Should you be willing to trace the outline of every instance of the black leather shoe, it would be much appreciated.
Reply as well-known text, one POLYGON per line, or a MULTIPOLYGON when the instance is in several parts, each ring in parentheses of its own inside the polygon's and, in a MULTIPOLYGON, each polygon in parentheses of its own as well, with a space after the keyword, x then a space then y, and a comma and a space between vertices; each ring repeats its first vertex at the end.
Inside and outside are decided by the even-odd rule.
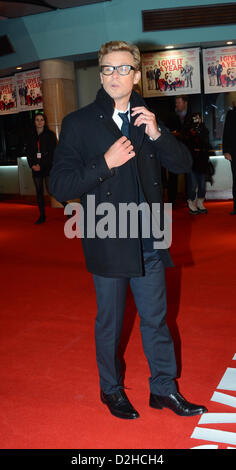
POLYGON ((204 413, 208 411, 207 408, 201 405, 197 405, 190 403, 186 400, 184 398, 181 394, 177 392, 168 396, 161 396, 153 394, 150 394, 150 400, 149 404, 151 408, 161 409, 165 407, 170 409, 180 416, 192 416, 204 413))
POLYGON ((103 403, 107 405, 112 415, 122 419, 135 419, 139 417, 138 413, 133 407, 129 401, 128 398, 123 390, 118 390, 118 391, 113 393, 113 394, 106 395, 102 390, 101 393, 101 399, 103 403))
POLYGON ((38 220, 37 218, 37 221, 34 223, 38 225, 44 223, 46 219, 46 217, 44 216, 40 216, 38 220))
POLYGON ((231 212, 230 211, 230 215, 236 215, 236 209, 232 209, 234 210, 231 212))

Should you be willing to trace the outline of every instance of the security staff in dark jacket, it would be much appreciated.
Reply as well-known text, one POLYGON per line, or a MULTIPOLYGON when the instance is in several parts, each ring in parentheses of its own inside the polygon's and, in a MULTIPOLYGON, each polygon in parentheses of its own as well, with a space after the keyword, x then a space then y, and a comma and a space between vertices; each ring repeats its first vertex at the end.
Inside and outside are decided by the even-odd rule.
MULTIPOLYGON (((91 222, 87 198, 95 195, 95 210, 101 203, 110 201, 118 212, 120 203, 161 202, 162 193, 161 182, 161 164, 176 172, 189 171, 191 167, 191 157, 186 147, 180 143, 165 129, 159 129, 154 114, 147 109, 144 101, 132 88, 140 79, 140 54, 137 47, 125 42, 115 41, 103 45, 99 52, 100 75, 102 86, 94 103, 67 116, 64 121, 51 175, 51 191, 58 200, 80 198, 84 211, 84 220, 91 222)), ((176 372, 176 364, 173 343, 166 322, 166 307, 165 266, 170 266, 172 262, 168 250, 154 250, 151 238, 133 237, 120 238, 118 226, 116 237, 99 238, 96 233, 89 239, 87 223, 84 229, 83 247, 88 270, 92 272, 96 291, 98 308, 95 327, 96 353, 100 379, 101 399, 114 416, 125 419, 138 419, 138 413, 129 401, 123 386, 120 361, 117 354, 123 322, 127 287, 130 284, 141 320, 140 325, 144 350, 151 371, 150 384, 150 406, 158 409, 168 407, 178 414, 187 416, 206 412, 206 407, 190 404, 177 391, 175 382, 176 372)))
MULTIPOLYGON (((177 139, 186 144, 186 133, 191 125, 191 115, 189 103, 189 99, 187 95, 180 95, 175 97, 175 112, 170 114, 166 123, 168 128, 170 129, 177 139)), ((168 171, 168 179, 167 183, 168 197, 168 202, 174 204, 176 200, 177 196, 178 188, 178 175, 176 172, 168 171)))
POLYGON ((233 181, 233 185, 232 189, 233 195, 233 209, 230 215, 236 215, 236 139, 235 135, 236 131, 236 107, 235 107, 227 113, 224 127, 223 136, 223 152, 226 159, 231 162, 231 166, 233 181))
POLYGON ((49 194, 49 174, 52 167, 54 152, 57 142, 55 134, 46 126, 45 115, 41 113, 35 115, 33 134, 28 139, 27 145, 25 149, 26 154, 29 166, 32 170, 32 175, 36 190, 38 207, 39 207, 40 217, 37 219, 36 224, 40 224, 46 221, 45 211, 44 192, 44 180, 49 194))

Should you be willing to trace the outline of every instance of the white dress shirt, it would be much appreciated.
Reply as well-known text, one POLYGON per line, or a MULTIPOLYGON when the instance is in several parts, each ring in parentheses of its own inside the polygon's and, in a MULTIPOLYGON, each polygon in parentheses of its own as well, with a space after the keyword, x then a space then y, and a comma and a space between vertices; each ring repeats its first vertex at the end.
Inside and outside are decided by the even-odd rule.
POLYGON ((128 118, 130 122, 130 101, 126 110, 127 111, 123 111, 116 109, 118 108, 114 108, 114 112, 112 117, 115 122, 119 128, 121 131, 121 129, 123 122, 122 118, 117 114, 120 113, 126 113, 128 110, 128 118))

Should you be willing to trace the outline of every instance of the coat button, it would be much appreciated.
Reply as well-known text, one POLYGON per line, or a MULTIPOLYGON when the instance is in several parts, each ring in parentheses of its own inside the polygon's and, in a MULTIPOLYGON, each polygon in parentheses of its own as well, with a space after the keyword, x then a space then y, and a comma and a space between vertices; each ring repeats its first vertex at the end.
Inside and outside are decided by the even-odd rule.
POLYGON ((108 197, 111 196, 111 192, 109 190, 106 194, 108 197))
POLYGON ((153 184, 154 186, 158 186, 159 184, 156 180, 153 184))
POLYGON ((154 157, 154 154, 150 154, 149 157, 152 158, 154 157))
POLYGON ((92 168, 95 169, 96 168, 96 164, 94 164, 96 163, 92 164, 92 168))
POLYGON ((105 117, 101 114, 100 116, 99 114, 99 118, 102 119, 105 117))
POLYGON ((99 177, 99 181, 102 182, 103 182, 103 178, 101 177, 99 177))

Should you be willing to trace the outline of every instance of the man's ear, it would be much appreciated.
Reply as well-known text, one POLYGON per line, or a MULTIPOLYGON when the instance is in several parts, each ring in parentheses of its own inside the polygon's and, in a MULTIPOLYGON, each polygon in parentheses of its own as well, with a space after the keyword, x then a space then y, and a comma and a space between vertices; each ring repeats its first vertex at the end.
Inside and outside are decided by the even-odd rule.
POLYGON ((134 84, 138 84, 141 78, 141 72, 139 71, 135 71, 134 78, 134 84))
POLYGON ((100 79, 102 86, 103 84, 103 75, 104 74, 100 73, 100 79))

